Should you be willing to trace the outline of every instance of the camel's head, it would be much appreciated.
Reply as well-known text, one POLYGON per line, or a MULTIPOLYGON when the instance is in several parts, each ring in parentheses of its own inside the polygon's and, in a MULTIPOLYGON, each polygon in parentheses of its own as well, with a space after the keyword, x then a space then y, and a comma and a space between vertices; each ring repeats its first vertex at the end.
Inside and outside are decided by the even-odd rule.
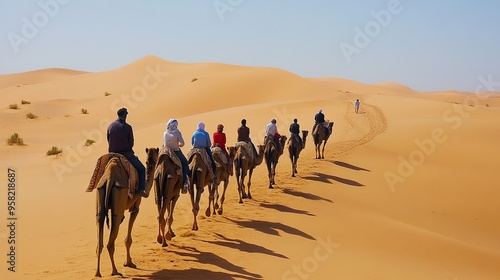
POLYGON ((226 149, 228 149, 228 153, 230 158, 233 159, 236 157, 236 153, 237 153, 236 147, 232 146, 230 146, 226 149))
POLYGON ((147 164, 152 163, 156 164, 156 163, 158 159, 159 152, 159 148, 147 148, 145 149, 147 156, 147 164))
POLYGON ((284 147, 286 143, 287 137, 284 135, 283 134, 280 138, 280 143, 282 147, 284 147))
POLYGON ((265 145, 259 145, 257 146, 258 154, 263 154, 265 149, 265 145))
POLYGON ((306 130, 302 130, 302 138, 305 139, 308 135, 308 131, 306 130))

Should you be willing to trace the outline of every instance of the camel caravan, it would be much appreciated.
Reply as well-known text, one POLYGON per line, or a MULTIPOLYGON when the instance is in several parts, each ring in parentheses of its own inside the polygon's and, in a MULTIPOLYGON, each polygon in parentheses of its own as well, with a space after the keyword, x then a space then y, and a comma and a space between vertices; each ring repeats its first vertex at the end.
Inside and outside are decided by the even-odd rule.
MULTIPOLYGON (((124 266, 135 268, 130 252, 133 226, 138 215, 142 198, 147 198, 153 189, 158 215, 158 229, 157 242, 163 247, 167 247, 169 241, 176 236, 172 228, 175 207, 180 195, 189 193, 192 206, 193 220, 192 230, 198 230, 197 216, 200 208, 201 195, 208 185, 209 200, 205 215, 209 217, 216 214, 222 215, 226 192, 230 177, 235 175, 239 197, 239 203, 243 203, 243 199, 252 199, 251 190, 251 181, 253 170, 265 160, 268 172, 269 188, 273 189, 278 161, 284 150, 288 150, 292 168, 292 178, 297 172, 297 162, 301 151, 305 148, 308 131, 300 129, 296 119, 290 126, 290 139, 278 133, 275 118, 267 126, 264 144, 255 146, 249 138, 250 131, 244 118, 239 128, 237 141, 234 146, 225 147, 226 139, 222 124, 218 125, 212 142, 204 124, 200 122, 191 138, 192 147, 185 157, 180 148, 186 144, 178 127, 178 121, 172 118, 168 121, 164 135, 164 142, 162 148, 146 148, 146 166, 142 164, 135 155, 133 150, 134 142, 132 128, 126 121, 128 113, 126 107, 117 111, 118 119, 108 126, 107 138, 109 146, 108 152, 99 158, 86 191, 91 192, 96 189, 96 220, 98 235, 96 277, 101 277, 100 266, 100 258, 104 245, 104 222, 110 230, 107 248, 111 262, 113 276, 122 274, 118 272, 114 259, 115 243, 121 224, 125 218, 125 212, 128 208, 129 216, 128 227, 125 242, 127 256, 124 266), (219 185, 223 183, 222 195, 219 195, 219 185)), ((316 158, 323 158, 325 145, 332 131, 333 122, 324 121, 321 110, 315 117, 316 122, 312 135, 316 148, 316 158), (318 148, 322 144, 323 148, 321 155, 318 148)))

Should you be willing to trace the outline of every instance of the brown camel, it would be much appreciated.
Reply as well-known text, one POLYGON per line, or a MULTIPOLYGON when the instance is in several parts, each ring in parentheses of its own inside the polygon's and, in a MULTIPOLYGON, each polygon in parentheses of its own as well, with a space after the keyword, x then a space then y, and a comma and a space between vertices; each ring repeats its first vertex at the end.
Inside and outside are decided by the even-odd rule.
POLYGON ((328 135, 325 135, 326 130, 325 132, 324 125, 322 124, 318 124, 314 130, 312 134, 313 139, 314 141, 316 152, 316 159, 323 159, 324 157, 324 149, 327 142, 332 133, 334 122, 329 122, 328 125, 328 135), (323 146, 321 150, 320 147, 323 142, 323 146))
POLYGON ((299 173, 297 171, 297 163, 299 156, 301 152, 305 147, 306 143, 306 139, 308 135, 308 131, 306 130, 302 130, 302 144, 300 144, 296 136, 291 136, 287 143, 288 143, 288 149, 291 162, 292 166, 292 177, 295 177, 295 173, 299 173))
MULTIPOLYGON (((266 165, 268 170, 269 184, 269 188, 273 190, 273 186, 275 183, 275 173, 279 158, 281 155, 283 149, 278 149, 273 137, 267 136, 265 142, 265 152, 264 150, 266 165)), ((282 148, 286 144, 287 136, 281 136, 279 141, 282 148)))
POLYGON ((252 199, 250 190, 253 171, 256 167, 262 163, 264 155, 264 145, 258 145, 258 152, 257 157, 249 157, 248 151, 243 145, 239 145, 237 149, 234 163, 235 167, 235 172, 237 180, 239 196, 239 204, 243 203, 243 199, 247 198, 252 199), (247 185, 248 191, 246 194, 245 190, 244 179, 248 172, 249 176, 247 185), (253 162, 249 162, 251 158, 253 158, 253 162))
MULTIPOLYGON (((190 159, 189 169, 190 175, 189 192, 191 200, 194 219, 192 230, 198 230, 197 220, 197 216, 200 208, 199 204, 201 196, 204 190, 204 187, 209 184, 212 179, 212 175, 207 166, 204 162, 201 153, 207 153, 202 149, 193 149, 189 152, 188 156, 190 159)), ((210 215, 210 211, 206 212, 207 217, 210 215)))
POLYGON ((214 206, 213 207, 213 214, 215 215, 217 211, 220 216, 223 212, 223 204, 225 200, 225 196, 227 187, 229 183, 230 174, 228 169, 233 168, 233 164, 236 154, 236 147, 228 147, 228 152, 229 158, 224 154, 220 148, 216 147, 211 149, 216 166, 215 177, 213 181, 209 186, 209 204, 206 213, 210 215, 210 207, 214 206), (220 197, 220 206, 219 203, 219 193, 218 189, 221 182, 224 182, 224 188, 221 196, 220 197), (225 163, 222 157, 225 157, 229 164, 225 163))
POLYGON ((177 156, 167 148, 163 148, 156 166, 154 181, 155 191, 155 202, 157 206, 158 214, 159 232, 158 230, 157 242, 162 244, 162 248, 168 246, 167 241, 169 241, 176 236, 172 229, 173 218, 173 214, 177 200, 180 196, 180 191, 183 185, 182 170, 180 162, 176 163, 177 159, 177 156), (165 228, 168 222, 168 230, 165 234, 165 228), (166 221, 165 214, 168 210, 168 216, 166 221), (175 162, 172 158, 173 156, 176 161, 175 162))
MULTIPOLYGON (((127 235, 125 241, 127 256, 124 266, 135 268, 137 267, 132 261, 130 250, 132 243, 132 238, 131 234, 133 226, 139 212, 139 208, 142 198, 139 194, 135 194, 132 198, 127 194, 129 193, 128 186, 129 176, 122 162, 119 157, 113 157, 107 163, 103 174, 96 186, 97 190, 96 195, 96 220, 98 229, 97 264, 96 277, 101 277, 100 268, 100 257, 103 249, 104 229, 105 220, 109 228, 109 222, 108 211, 111 210, 111 225, 107 247, 111 261, 112 267, 112 275, 122 275, 117 269, 114 261, 115 241, 118 235, 120 225, 124 217, 124 210, 131 209, 127 235)), ((158 149, 146 149, 147 156, 146 173, 146 194, 150 192, 152 184, 155 164, 158 158, 158 149)))

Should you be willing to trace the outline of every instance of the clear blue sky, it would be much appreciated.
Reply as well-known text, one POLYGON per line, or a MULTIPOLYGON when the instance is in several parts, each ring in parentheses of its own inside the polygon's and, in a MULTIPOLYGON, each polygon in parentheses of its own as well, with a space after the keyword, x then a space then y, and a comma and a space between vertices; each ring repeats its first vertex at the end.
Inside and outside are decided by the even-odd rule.
POLYGON ((115 69, 149 54, 176 62, 220 62, 240 65, 276 67, 290 71, 304 77, 341 77, 367 83, 394 81, 424 91, 452 89, 456 90, 473 91, 479 83, 478 77, 492 75, 493 81, 500 81, 500 0, 444 0, 440 1, 422 0, 355 0, 351 1, 311 0, 130 0, 0 0, 0 74, 13 73, 45 68, 66 68, 89 71, 101 71, 115 69))

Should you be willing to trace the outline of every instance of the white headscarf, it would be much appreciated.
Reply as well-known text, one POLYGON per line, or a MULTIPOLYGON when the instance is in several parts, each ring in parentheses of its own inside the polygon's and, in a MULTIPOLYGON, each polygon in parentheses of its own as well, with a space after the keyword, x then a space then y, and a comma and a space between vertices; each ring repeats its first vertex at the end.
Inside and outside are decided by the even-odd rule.
POLYGON ((178 126, 178 121, 175 119, 170 119, 167 123, 166 128, 171 131, 172 130, 176 130, 178 126))
POLYGON ((204 130, 205 128, 205 124, 203 122, 199 122, 197 126, 197 129, 200 130, 204 130))

